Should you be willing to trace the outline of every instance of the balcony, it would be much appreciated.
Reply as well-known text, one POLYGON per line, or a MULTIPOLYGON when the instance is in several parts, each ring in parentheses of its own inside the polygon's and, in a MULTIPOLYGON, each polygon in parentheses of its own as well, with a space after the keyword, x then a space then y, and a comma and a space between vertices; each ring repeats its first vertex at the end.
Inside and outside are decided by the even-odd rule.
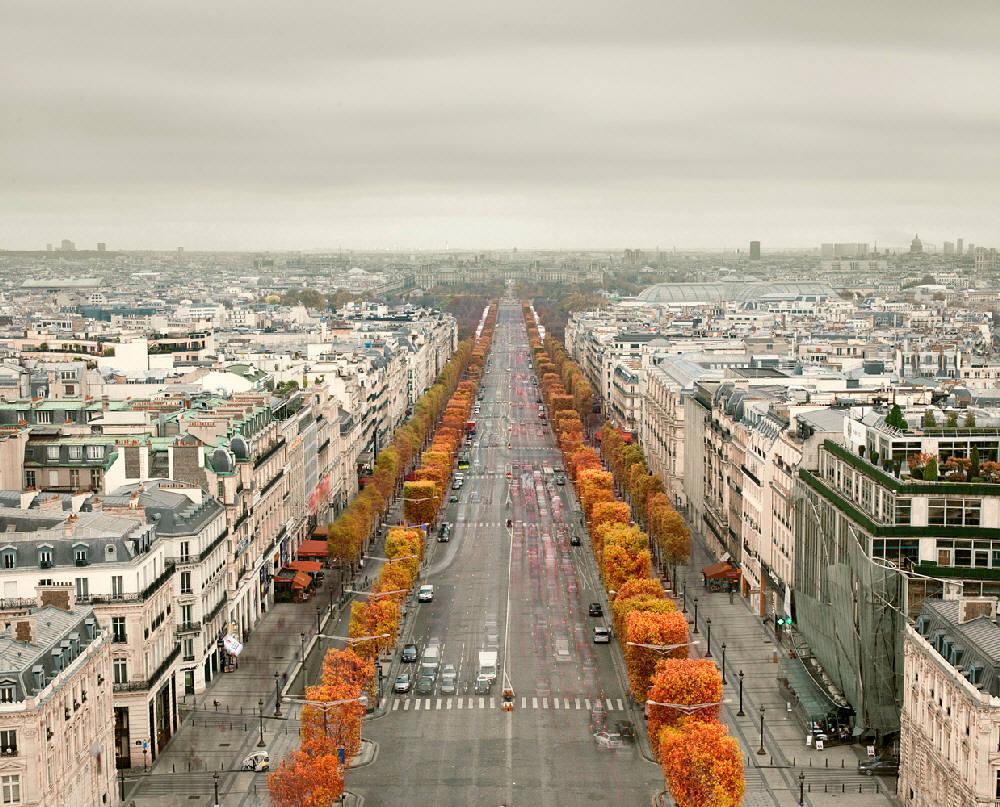
POLYGON ((199 621, 193 621, 189 622, 184 622, 177 625, 177 631, 178 635, 185 634, 196 633, 200 632, 202 623, 199 621))
POLYGON ((35 598, 0 598, 0 610, 11 610, 35 607, 39 604, 35 598))
POLYGON ((0 748, 0 757, 18 757, 18 750, 17 746, 8 746, 6 747, 0 748))
POLYGON ((170 653, 148 679, 139 681, 132 681, 113 684, 113 692, 117 693, 136 692, 146 691, 154 687, 167 669, 173 664, 180 655, 181 649, 177 644, 170 653))

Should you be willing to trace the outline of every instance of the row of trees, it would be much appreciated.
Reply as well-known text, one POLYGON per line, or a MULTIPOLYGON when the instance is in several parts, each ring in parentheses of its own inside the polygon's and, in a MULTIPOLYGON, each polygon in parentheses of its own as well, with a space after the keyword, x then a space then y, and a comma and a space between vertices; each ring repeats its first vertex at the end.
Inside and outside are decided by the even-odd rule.
POLYGON ((429 446, 421 453, 418 466, 403 484, 403 504, 404 520, 407 524, 416 525, 433 523, 442 504, 457 454, 461 446, 466 424, 474 406, 476 395, 495 327, 496 308, 493 304, 480 334, 470 351, 465 380, 458 383, 441 410, 441 417, 429 446))
POLYGON ((610 601, 613 628, 623 645, 631 697, 647 706, 650 742, 662 765, 668 789, 679 807, 737 807, 745 790, 740 747, 718 720, 718 705, 722 698, 721 673, 710 659, 688 659, 689 624, 653 573, 652 544, 669 563, 685 562, 690 554, 690 533, 682 517, 673 508, 659 478, 650 473, 640 447, 629 445, 621 433, 605 425, 600 434, 604 463, 594 449, 583 442, 578 401, 568 394, 563 379, 575 379, 581 372, 558 343, 548 339, 542 344, 530 306, 524 305, 524 314, 544 396, 563 456, 589 526, 593 552, 610 601), (568 397, 573 404, 573 414, 566 414, 568 397))

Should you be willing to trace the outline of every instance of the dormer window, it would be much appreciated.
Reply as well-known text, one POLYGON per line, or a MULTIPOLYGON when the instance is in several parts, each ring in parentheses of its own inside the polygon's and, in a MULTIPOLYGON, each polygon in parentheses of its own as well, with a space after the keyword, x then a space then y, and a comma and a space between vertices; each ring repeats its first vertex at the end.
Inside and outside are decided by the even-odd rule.
POLYGON ((0 681, 0 703, 14 703, 15 701, 16 691, 14 682, 9 680, 0 681))
POLYGON ((82 447, 79 445, 69 445, 68 448, 68 455, 70 459, 78 460, 82 458, 82 447))
POLYGON ((0 551, 0 566, 4 569, 12 569, 16 568, 16 549, 9 547, 0 551))
POLYGON ((98 444, 96 445, 87 445, 87 455, 88 459, 102 459, 104 456, 104 444, 98 444))
POLYGON ((88 564, 88 547, 84 545, 78 545, 74 547, 74 555, 76 566, 84 566, 88 564))
POLYGON ((39 550, 39 563, 41 568, 51 568, 53 565, 53 553, 51 548, 43 548, 39 550))

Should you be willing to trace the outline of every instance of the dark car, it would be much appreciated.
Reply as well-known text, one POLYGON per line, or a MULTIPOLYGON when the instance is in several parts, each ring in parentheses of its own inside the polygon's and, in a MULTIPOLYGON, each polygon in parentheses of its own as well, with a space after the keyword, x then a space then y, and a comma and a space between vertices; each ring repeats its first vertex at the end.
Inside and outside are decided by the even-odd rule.
POLYGON ((858 763, 858 772, 867 776, 882 775, 898 776, 899 770, 899 758, 888 758, 886 759, 871 759, 864 761, 858 763))
POLYGON ((581 546, 581 539, 579 535, 574 533, 570 538, 570 542, 571 546, 581 546))
POLYGON ((403 646, 401 657, 401 661, 405 663, 415 663, 418 659, 419 654, 417 645, 414 643, 408 643, 403 646))
POLYGON ((421 695, 429 695, 433 693, 435 679, 433 677, 424 675, 420 677, 417 682, 416 689, 416 694, 421 695))
POLYGON ((395 679, 393 687, 393 691, 400 694, 407 693, 410 691, 412 683, 411 677, 409 673, 401 673, 395 679))
POLYGON ((592 617, 599 617, 603 616, 603 612, 602 605, 598 602, 593 602, 589 604, 588 615, 592 617))
POLYGON ((438 542, 447 542, 450 540, 451 528, 451 524, 446 522, 441 524, 438 532, 437 539, 438 542))

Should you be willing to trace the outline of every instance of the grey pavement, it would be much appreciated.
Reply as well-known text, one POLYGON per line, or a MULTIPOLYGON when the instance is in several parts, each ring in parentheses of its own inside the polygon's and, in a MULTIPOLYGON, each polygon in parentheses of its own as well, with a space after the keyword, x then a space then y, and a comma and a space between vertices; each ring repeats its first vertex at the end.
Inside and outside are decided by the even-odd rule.
POLYGON ((806 729, 789 709, 777 683, 780 649, 769 626, 751 612, 747 601, 736 594, 731 603, 729 593, 712 592, 704 588, 701 570, 718 559, 709 555, 700 536, 694 533, 692 543, 692 558, 683 575, 689 621, 693 621, 693 598, 698 597, 698 621, 700 645, 693 648, 692 656, 704 656, 707 651, 707 618, 712 620, 711 649, 715 662, 721 665, 722 643, 726 643, 726 698, 731 700, 722 715, 732 735, 739 739, 744 752, 747 787, 746 807, 772 807, 799 804, 799 773, 804 774, 805 804, 820 807, 835 804, 845 807, 887 807, 898 803, 894 798, 895 778, 873 778, 858 774, 856 767, 863 751, 856 745, 835 745, 819 751, 805 743, 806 729), (738 673, 744 671, 744 717, 738 717, 738 673), (758 755, 760 744, 760 706, 764 706, 764 755, 758 755))

